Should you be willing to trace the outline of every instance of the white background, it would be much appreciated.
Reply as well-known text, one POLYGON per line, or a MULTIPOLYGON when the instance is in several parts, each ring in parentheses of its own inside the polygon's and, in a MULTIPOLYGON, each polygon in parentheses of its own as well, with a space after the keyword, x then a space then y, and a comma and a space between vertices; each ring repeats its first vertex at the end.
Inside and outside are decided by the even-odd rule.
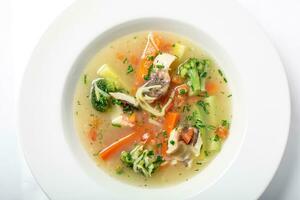
MULTIPOLYGON (((19 199, 34 200, 47 199, 36 183, 29 171, 23 158, 22 152, 18 144, 18 140, 17 131, 15 123, 16 116, 15 101, 18 97, 18 92, 21 82, 23 72, 33 50, 42 34, 53 20, 69 5, 74 1, 70 0, 10 0, 11 13, 9 10, 9 0, 0 0, 0 88, 2 97, 0 103, 0 199, 19 199)), ((289 82, 292 101, 292 120, 287 148, 280 166, 273 180, 260 199, 272 200, 283 199, 291 200, 300 199, 300 134, 300 52, 300 0, 236 0, 256 19, 258 23, 265 31, 277 49, 285 66, 289 82)), ((272 142, 272 137, 271 139, 265 143, 272 142)), ((274 126, 280 122, 274 122, 274 126)))

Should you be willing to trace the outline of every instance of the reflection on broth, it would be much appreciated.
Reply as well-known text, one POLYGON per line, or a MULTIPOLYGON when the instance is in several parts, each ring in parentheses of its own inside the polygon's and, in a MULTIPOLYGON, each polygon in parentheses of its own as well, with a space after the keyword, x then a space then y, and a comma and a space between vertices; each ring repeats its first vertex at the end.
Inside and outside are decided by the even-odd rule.
POLYGON ((89 62, 83 71, 76 88, 73 108, 75 125, 79 136, 87 151, 99 166, 109 174, 118 179, 137 186, 150 187, 167 186, 189 180, 204 168, 221 149, 223 143, 229 135, 231 115, 231 94, 228 88, 225 74, 210 56, 191 41, 181 36, 167 32, 152 32, 148 31, 130 34, 115 40, 99 51, 89 62))

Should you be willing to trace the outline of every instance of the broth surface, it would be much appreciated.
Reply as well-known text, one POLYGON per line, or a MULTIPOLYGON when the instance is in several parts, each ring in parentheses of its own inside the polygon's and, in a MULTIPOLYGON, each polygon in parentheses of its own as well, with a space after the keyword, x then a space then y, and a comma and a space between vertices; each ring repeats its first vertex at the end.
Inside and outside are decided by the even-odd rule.
MULTIPOLYGON (((170 165, 160 168, 152 174, 152 176, 147 178, 139 173, 135 173, 132 169, 125 166, 120 159, 120 152, 124 150, 129 150, 133 147, 123 148, 108 159, 103 161, 98 155, 101 150, 117 140, 131 133, 131 128, 112 126, 111 119, 115 111, 115 107, 104 113, 96 111, 92 106, 89 98, 92 81, 97 78, 97 71, 101 65, 107 64, 118 73, 118 76, 132 88, 134 87, 135 73, 139 63, 138 59, 140 58, 147 42, 148 30, 127 35, 117 39, 109 44, 98 52, 87 64, 82 73, 77 85, 74 97, 73 107, 75 127, 80 140, 91 157, 100 168, 106 171, 109 175, 133 185, 144 187, 156 187, 167 186, 187 181, 197 174, 210 163, 217 153, 211 153, 206 156, 205 160, 198 158, 194 160, 190 168, 182 164, 170 165), (91 140, 89 134, 90 129, 97 124, 97 130, 96 141, 91 140), (132 65, 134 71, 128 74, 128 66, 132 65)), ((215 95, 215 107, 214 120, 210 124, 216 127, 224 120, 230 121, 231 117, 231 93, 227 85, 227 80, 223 72, 218 69, 222 68, 204 51, 193 42, 186 38, 173 33, 159 31, 158 33, 168 45, 178 43, 186 46, 184 54, 180 61, 176 60, 172 65, 172 69, 170 74, 175 73, 177 66, 183 61, 189 58, 194 57, 201 59, 210 59, 210 65, 207 77, 207 82, 213 81, 217 82, 219 87, 218 91, 215 95)), ((134 95, 133 91, 129 91, 130 95, 134 95)), ((215 133, 211 130, 209 134, 215 133)))

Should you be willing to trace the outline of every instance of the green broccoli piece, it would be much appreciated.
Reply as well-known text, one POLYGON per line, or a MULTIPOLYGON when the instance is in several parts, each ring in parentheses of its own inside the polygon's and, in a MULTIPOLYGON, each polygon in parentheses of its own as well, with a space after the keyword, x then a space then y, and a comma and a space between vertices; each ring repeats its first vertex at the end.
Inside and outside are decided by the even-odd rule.
POLYGON ((190 95, 198 95, 201 91, 205 91, 205 82, 207 74, 207 68, 209 64, 208 60, 200 60, 196 58, 189 58, 189 59, 179 66, 178 72, 181 77, 183 78, 187 78, 187 82, 191 89, 190 95))
POLYGON ((90 95, 91 105, 92 103, 93 108, 97 110, 98 111, 103 112, 107 111, 110 107, 112 103, 112 99, 110 95, 107 93, 117 91, 117 89, 113 81, 112 81, 108 79, 100 78, 93 81, 92 84, 90 95))

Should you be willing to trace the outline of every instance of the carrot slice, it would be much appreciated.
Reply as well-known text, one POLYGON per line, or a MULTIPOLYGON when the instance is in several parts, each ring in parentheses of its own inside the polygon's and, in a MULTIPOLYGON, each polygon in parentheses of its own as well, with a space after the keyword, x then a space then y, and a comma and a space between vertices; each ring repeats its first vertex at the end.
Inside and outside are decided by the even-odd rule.
POLYGON ((129 117, 129 121, 132 123, 135 123, 136 121, 136 113, 132 113, 129 117))
POLYGON ((213 95, 217 93, 218 89, 218 87, 217 83, 213 82, 207 82, 205 86, 205 88, 209 95, 213 95))
POLYGON ((165 158, 166 155, 167 147, 167 141, 169 137, 171 132, 176 126, 180 118, 180 114, 176 112, 168 112, 165 117, 164 128, 167 134, 167 138, 163 137, 165 139, 162 142, 162 154, 165 158))
POLYGON ((192 128, 190 128, 185 131, 181 133, 181 137, 186 144, 189 144, 192 139, 194 132, 192 128))
POLYGON ((108 158, 119 150, 123 147, 127 146, 134 143, 138 138, 139 134, 138 134, 135 132, 132 133, 124 137, 113 143, 107 147, 102 150, 99 154, 99 157, 103 159, 104 160, 108 159, 108 158))
POLYGON ((179 120, 180 116, 180 114, 176 112, 168 112, 165 117, 165 121, 164 128, 167 132, 167 133, 169 137, 170 132, 174 129, 176 125, 179 120))
POLYGON ((216 133, 220 138, 225 139, 228 135, 228 129, 226 127, 220 126, 222 127, 218 127, 215 132, 216 132, 216 133))
POLYGON ((117 52, 116 55, 117 59, 121 61, 123 61, 125 59, 125 55, 123 53, 119 52, 117 52))
POLYGON ((129 60, 130 64, 131 64, 136 67, 137 65, 138 67, 139 62, 139 58, 135 55, 132 54, 132 56, 131 54, 129 60))
POLYGON ((174 75, 172 78, 171 82, 172 80, 172 84, 173 83, 177 85, 181 84, 185 81, 178 75, 174 75))

